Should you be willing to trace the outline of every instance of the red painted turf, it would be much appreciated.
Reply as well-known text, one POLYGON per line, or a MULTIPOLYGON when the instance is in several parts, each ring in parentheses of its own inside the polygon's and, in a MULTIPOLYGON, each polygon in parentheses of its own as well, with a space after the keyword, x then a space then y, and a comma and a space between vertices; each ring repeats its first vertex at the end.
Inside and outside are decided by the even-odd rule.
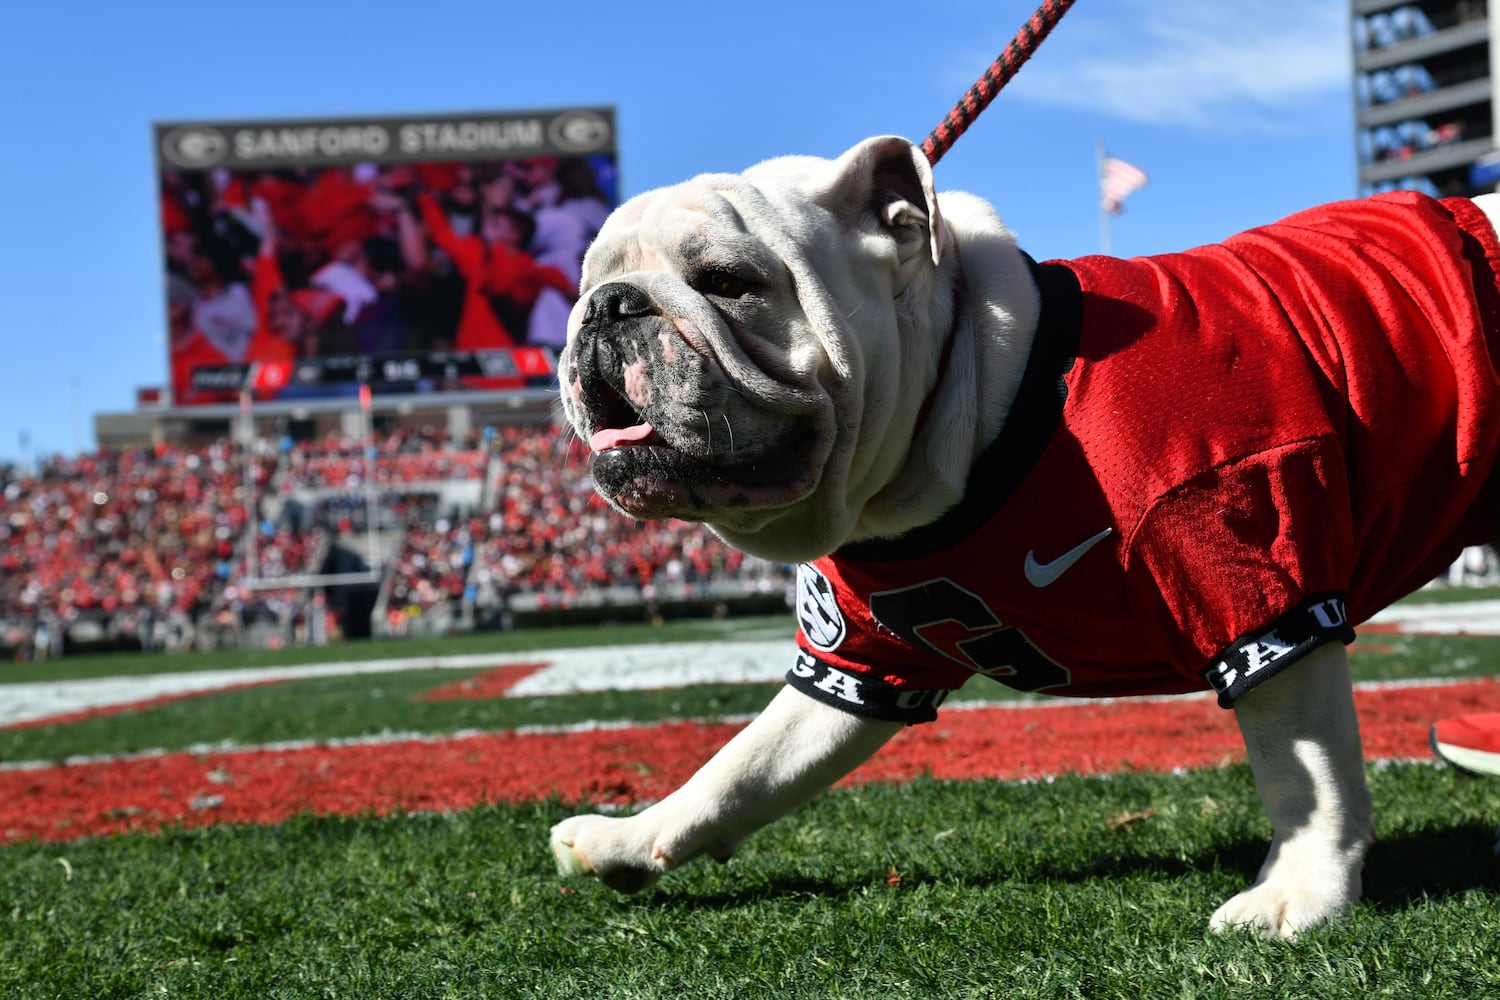
POLYGON ((523 679, 548 668, 550 664, 544 661, 535 663, 508 664, 444 685, 427 692, 415 699, 422 702, 435 702, 489 699, 503 697, 510 688, 523 679))
MULTIPOLYGON (((677 722, 635 729, 535 734, 495 733, 456 739, 414 740, 359 746, 180 754, 0 772, 0 842, 67 840, 90 835, 231 822, 275 823, 300 813, 351 814, 460 809, 486 802, 530 800, 547 796, 619 804, 661 798, 734 734, 738 726, 677 722)), ((947 711, 936 723, 908 729, 847 781, 897 781, 927 773, 942 779, 1017 779, 1058 774, 1211 767, 1244 758, 1232 716, 1206 698, 1156 701, 1053 702, 1035 706, 947 711)), ((1438 686, 1361 690, 1356 693, 1367 755, 1373 758, 1428 758, 1427 731, 1435 719, 1459 713, 1500 710, 1500 682, 1477 680, 1438 686)))

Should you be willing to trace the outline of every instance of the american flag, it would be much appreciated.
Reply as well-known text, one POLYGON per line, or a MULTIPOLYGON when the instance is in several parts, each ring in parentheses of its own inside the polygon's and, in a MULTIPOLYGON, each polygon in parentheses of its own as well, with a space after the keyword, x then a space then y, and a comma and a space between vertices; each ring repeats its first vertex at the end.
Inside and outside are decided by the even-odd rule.
POLYGON ((1111 156, 1107 156, 1102 159, 1100 183, 1102 210, 1114 214, 1122 211, 1124 199, 1131 193, 1148 183, 1148 175, 1140 168, 1124 160, 1111 156))

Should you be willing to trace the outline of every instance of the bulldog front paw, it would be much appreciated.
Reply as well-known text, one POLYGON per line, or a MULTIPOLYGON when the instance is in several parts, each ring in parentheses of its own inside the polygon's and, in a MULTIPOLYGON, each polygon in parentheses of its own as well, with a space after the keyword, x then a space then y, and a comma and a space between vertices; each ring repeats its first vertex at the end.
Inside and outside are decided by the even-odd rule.
POLYGON ((1348 913, 1354 900, 1343 893, 1312 891, 1304 886, 1294 887, 1263 883, 1239 893, 1217 909, 1210 921, 1211 932, 1222 933, 1242 928, 1269 939, 1290 940, 1303 931, 1309 930, 1348 913))
POLYGON ((654 884, 670 864, 670 859, 653 846, 654 837, 639 831, 633 817, 612 817, 587 815, 573 817, 555 825, 551 830, 550 845, 560 873, 565 877, 593 876, 614 890, 624 893, 638 892, 654 884))

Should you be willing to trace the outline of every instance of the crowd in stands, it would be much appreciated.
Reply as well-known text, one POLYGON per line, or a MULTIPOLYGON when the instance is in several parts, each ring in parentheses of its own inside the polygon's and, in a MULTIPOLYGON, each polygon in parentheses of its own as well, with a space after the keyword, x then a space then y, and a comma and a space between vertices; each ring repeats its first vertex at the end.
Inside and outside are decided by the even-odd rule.
POLYGON ((143 449, 45 460, 30 474, 7 466, 0 499, 0 642, 16 629, 41 629, 48 640, 42 648, 52 650, 73 623, 85 618, 108 619, 119 634, 129 636, 171 631, 207 609, 233 575, 236 550, 248 517, 242 493, 247 470, 263 486, 274 465, 260 454, 247 463, 225 442, 201 450, 143 449))
POLYGON ((591 489, 582 448, 555 434, 509 429, 505 434, 502 466, 497 485, 497 498, 481 542, 481 567, 476 576, 475 585, 484 593, 535 593, 564 603, 591 591, 621 585, 639 588, 650 598, 665 591, 672 595, 720 579, 742 579, 760 586, 776 586, 785 577, 781 569, 750 560, 706 531, 674 521, 633 522, 608 509, 591 489))
POLYGON ((503 606, 521 596, 536 606, 567 607, 603 590, 628 590, 644 602, 691 596, 714 584, 781 592, 793 569, 745 558, 699 526, 674 521, 637 523, 609 510, 592 491, 584 451, 553 427, 487 429, 453 439, 441 431, 400 431, 379 435, 373 444, 341 434, 300 442, 257 439, 248 451, 226 440, 201 449, 164 446, 44 460, 32 469, 0 465, 0 647, 33 656, 57 655, 81 632, 129 646, 173 648, 241 640, 255 620, 276 620, 287 635, 334 635, 338 622, 323 622, 323 597, 294 578, 326 571, 330 549, 341 541, 359 553, 370 521, 394 540, 378 571, 386 630, 399 634, 433 610, 503 606))
POLYGON ((444 603, 462 601, 468 592, 468 581, 482 520, 476 517, 453 520, 433 513, 433 504, 422 504, 425 516, 411 519, 392 567, 386 618, 388 631, 394 634, 405 634, 411 623, 444 603))
MULTIPOLYGON (((375 558, 381 598, 372 614, 387 634, 410 634, 432 620, 527 602, 533 608, 564 608, 607 599, 652 607, 655 602, 704 596, 727 587, 742 593, 784 593, 795 570, 743 556, 698 525, 674 521, 635 522, 609 509, 592 491, 585 449, 556 428, 532 426, 480 431, 454 439, 434 430, 383 434, 372 447, 340 434, 305 442, 258 440, 246 451, 225 440, 197 449, 166 446, 43 460, 34 470, 0 464, 0 649, 28 658, 60 655, 82 639, 129 648, 187 649, 253 641, 257 627, 264 642, 324 642, 345 627, 326 591, 297 583, 295 577, 328 572, 335 545, 369 556, 367 524, 393 540, 386 558, 375 558)), ((1448 584, 1492 583, 1500 574, 1493 549, 1470 549, 1453 565, 1448 584)))
POLYGON ((490 457, 479 434, 469 435, 458 441, 448 441, 446 434, 430 431, 425 433, 394 433, 381 436, 373 449, 357 438, 345 435, 331 435, 312 442, 282 442, 287 464, 278 486, 284 491, 297 487, 360 486, 367 473, 367 460, 372 459, 375 481, 380 484, 406 484, 454 479, 477 480, 484 475, 490 457))

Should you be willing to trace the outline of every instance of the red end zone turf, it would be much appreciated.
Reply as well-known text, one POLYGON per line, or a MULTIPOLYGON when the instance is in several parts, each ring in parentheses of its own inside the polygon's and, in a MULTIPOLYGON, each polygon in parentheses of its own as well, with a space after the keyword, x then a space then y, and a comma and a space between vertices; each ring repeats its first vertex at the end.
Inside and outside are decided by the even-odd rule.
MULTIPOLYGON (((276 823, 301 812, 349 814, 455 810, 493 801, 520 801, 556 795, 565 800, 626 805, 658 799, 678 785, 737 730, 738 725, 673 722, 634 728, 576 728, 261 748, 201 754, 169 753, 50 766, 11 765, 0 770, 0 842, 67 840, 90 835, 231 822, 276 823)), ((988 778, 1015 780, 1063 774, 1212 767, 1244 759, 1233 717, 1208 697, 1135 701, 1051 702, 1010 707, 948 708, 936 723, 909 728, 847 781, 904 781, 925 773, 944 780, 988 778)), ((1485 679, 1450 683, 1371 686, 1356 691, 1366 752, 1371 759, 1429 759, 1428 732, 1435 719, 1500 706, 1500 681, 1485 679)))

